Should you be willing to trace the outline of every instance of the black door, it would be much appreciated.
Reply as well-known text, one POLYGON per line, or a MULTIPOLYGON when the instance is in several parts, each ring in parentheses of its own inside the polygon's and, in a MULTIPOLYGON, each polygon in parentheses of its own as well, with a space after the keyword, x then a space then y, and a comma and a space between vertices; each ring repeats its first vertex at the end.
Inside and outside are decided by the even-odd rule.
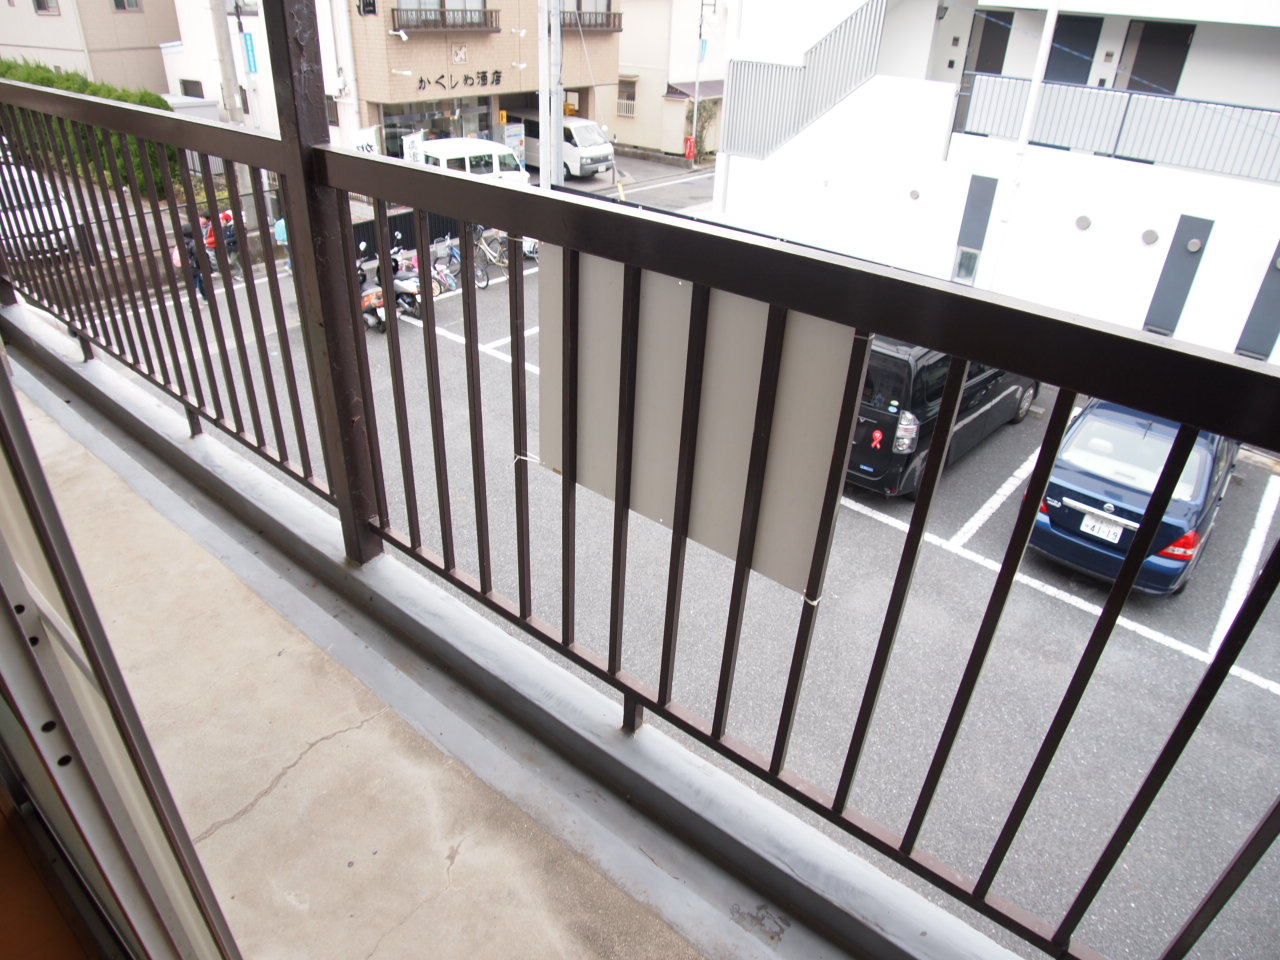
POLYGON ((1013 11, 981 11, 975 13, 970 45, 970 62, 965 69, 972 71, 998 75, 1002 72, 1013 19, 1013 11), (974 37, 977 41, 976 50, 974 46, 974 37))
POLYGON ((1054 33, 1053 44, 1046 65, 1044 81, 1084 85, 1088 83, 1102 24, 1102 18, 1071 15, 1059 15, 1054 33))
POLYGON ((1132 21, 1121 58, 1116 85, 1133 91, 1169 95, 1176 93, 1194 30, 1194 24, 1175 23, 1158 21, 1132 21))

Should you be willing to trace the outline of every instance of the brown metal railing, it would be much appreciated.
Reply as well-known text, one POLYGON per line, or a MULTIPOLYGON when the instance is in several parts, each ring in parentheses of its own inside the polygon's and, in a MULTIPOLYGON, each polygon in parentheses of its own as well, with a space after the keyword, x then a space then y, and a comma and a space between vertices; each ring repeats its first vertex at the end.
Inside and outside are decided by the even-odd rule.
MULTIPOLYGON (((1269 449, 1280 449, 1280 376, 1271 368, 1136 332, 1086 325, 985 294, 820 252, 572 195, 516 190, 328 147, 322 96, 281 101, 282 141, 140 109, 0 82, 0 124, 16 162, 36 170, 68 206, 64 213, 0 184, 20 218, 0 221, 0 278, 59 319, 89 355, 109 355, 182 406, 195 432, 210 424, 291 480, 336 505, 351 558, 359 563, 389 545, 617 692, 632 730, 647 713, 1051 956, 1092 957, 1077 931, 1199 727, 1280 582, 1280 550, 1272 550, 1229 631, 1094 865, 1058 921, 1033 916, 992 888, 1093 677, 1138 574, 1142 544, 1129 553, 999 833, 971 875, 923 850, 919 839, 978 689, 1076 395, 1102 396, 1269 449), (946 442, 933 444, 856 701, 856 716, 822 718, 840 729, 830 782, 817 782, 788 765, 804 698, 870 340, 877 333, 932 347, 954 356, 941 404, 938 437, 956 422, 969 358, 1060 386, 1028 484, 945 720, 922 744, 932 758, 904 830, 896 831, 857 807, 854 793, 903 620, 945 461, 946 442), (818 523, 802 591, 792 591, 795 630, 769 638, 788 663, 775 680, 785 688, 763 747, 735 734, 731 708, 773 709, 742 690, 739 667, 758 652, 744 640, 743 623, 760 549, 760 520, 788 340, 807 318, 853 333, 839 358, 843 386, 831 422, 818 523), (638 643, 628 628, 641 527, 632 507, 639 348, 652 289, 667 277, 690 289, 672 496, 657 663, 651 678, 627 670, 638 643), (421 297, 421 346, 392 319, 384 338, 361 323, 350 214, 357 196, 372 202, 382 277, 392 276, 388 209, 399 204, 414 210, 412 246, 427 263, 429 215, 455 218, 465 238, 478 223, 510 234, 508 280, 501 317, 478 300, 473 246, 461 244, 461 333, 443 325, 430 295, 421 297), (764 320, 738 531, 724 583, 692 579, 691 538, 704 386, 720 358, 709 328, 730 302, 757 306, 764 320), (599 394, 584 395, 584 336, 586 292, 615 264, 619 325, 616 452, 610 501, 581 487, 580 417, 599 394), (562 436, 559 471, 530 471, 537 411, 530 408, 526 266, 521 237, 537 237, 558 272, 539 276, 543 294, 559 299, 558 422, 539 425, 562 436), (231 285, 225 245, 173 265, 169 253, 187 222, 224 195, 241 238, 245 287, 231 285), (510 336, 510 384, 485 374, 481 327, 497 320, 510 336), (284 272, 273 244, 264 170, 278 175, 294 273, 284 272), (57 233, 63 216, 84 227, 93 250, 33 251, 25 241, 36 230, 57 233), (713 644, 685 619, 693 594, 716 596, 723 639, 713 644), (681 699, 693 683, 714 691, 698 709, 681 699), (106 208, 129 212, 132 230, 121 230, 106 208), (441 355, 448 341, 461 347, 461 359, 441 355)), ((1259 860, 1280 826, 1274 805, 1169 943, 1165 957, 1183 956, 1259 860)), ((273 70, 300 85, 318 82, 301 26, 269 7, 273 70)), ((1196 431, 1188 426, 1165 467, 1139 533, 1152 537, 1196 431)))
POLYGON ((425 30, 441 30, 483 32, 496 32, 500 30, 499 11, 484 9, 466 9, 414 8, 399 7, 391 9, 393 29, 410 31, 425 30))
POLYGON ((602 31, 620 32, 622 28, 622 13, 618 11, 593 11, 561 10, 561 23, 563 28, 602 31))

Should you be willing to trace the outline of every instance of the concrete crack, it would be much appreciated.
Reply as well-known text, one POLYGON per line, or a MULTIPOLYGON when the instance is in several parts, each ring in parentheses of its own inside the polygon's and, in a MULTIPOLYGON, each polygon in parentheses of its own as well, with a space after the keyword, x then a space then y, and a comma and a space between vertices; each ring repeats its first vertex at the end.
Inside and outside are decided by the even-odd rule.
POLYGON ((267 796, 273 791, 288 773, 292 770, 317 746, 344 734, 360 729, 386 712, 389 708, 385 706, 374 714, 351 726, 338 730, 309 742, 296 758, 279 771, 272 779, 268 785, 261 790, 243 807, 231 816, 215 822, 194 839, 193 843, 198 845, 222 828, 238 821, 250 812, 267 796))
POLYGON ((463 844, 471 834, 467 834, 455 844, 451 846, 444 858, 447 863, 444 888, 421 899, 406 914, 402 920, 390 927, 381 934, 368 954, 365 960, 372 960, 379 950, 382 942, 391 934, 405 925, 428 903, 447 894, 451 888, 451 872, 463 844))

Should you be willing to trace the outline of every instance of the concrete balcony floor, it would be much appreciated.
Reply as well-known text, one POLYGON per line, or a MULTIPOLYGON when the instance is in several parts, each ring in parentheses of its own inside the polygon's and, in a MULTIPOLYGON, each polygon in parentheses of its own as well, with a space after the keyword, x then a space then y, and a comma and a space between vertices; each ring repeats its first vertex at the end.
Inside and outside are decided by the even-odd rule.
POLYGON ((272 549, 61 390, 29 373, 15 357, 14 374, 30 430, 86 578, 180 810, 245 958, 619 958, 840 957, 844 955, 670 837, 424 660, 384 645, 379 628, 273 553, 272 549))

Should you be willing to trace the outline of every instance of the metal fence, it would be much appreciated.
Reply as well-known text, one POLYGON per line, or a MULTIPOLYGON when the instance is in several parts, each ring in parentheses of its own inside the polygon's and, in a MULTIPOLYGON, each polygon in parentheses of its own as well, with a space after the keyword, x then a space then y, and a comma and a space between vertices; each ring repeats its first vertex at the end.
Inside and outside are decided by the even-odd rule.
POLYGON ((856 11, 806 51, 801 66, 731 59, 727 70, 724 101, 726 105, 722 150, 731 154, 756 158, 766 157, 875 74, 885 9, 885 0, 866 0, 856 11))
MULTIPOLYGON (((1139 333, 1083 324, 974 291, 811 250, 572 195, 518 190, 328 147, 322 95, 280 101, 283 141, 136 108, 0 82, 0 123, 16 161, 53 183, 71 218, 112 230, 103 203, 134 210, 137 235, 100 237, 120 256, 91 262, 72 251, 36 256, 22 248, 22 233, 57 216, 33 197, 6 197, 25 219, 3 222, 1 277, 62 322, 90 355, 108 355, 182 405, 195 432, 211 424, 284 476, 335 506, 353 562, 393 548, 618 693, 629 729, 651 716, 725 758, 775 791, 1053 957, 1094 957, 1078 933, 1233 669, 1280 581, 1280 551, 1272 551, 1191 697, 1175 711, 1169 734, 1082 877, 1070 878, 1066 908, 1053 920, 1019 906, 1019 891, 997 883, 1094 678, 1198 427, 1270 449, 1280 449, 1280 380, 1273 368, 1139 333), (832 546, 871 337, 885 334, 952 354, 937 429, 944 438, 959 415, 968 360, 1018 372, 1059 389, 976 634, 955 638, 968 652, 939 724, 894 747, 929 757, 902 830, 858 807, 856 786, 865 775, 869 731, 889 704, 888 661, 899 639, 946 455, 946 442, 933 444, 901 550, 888 566, 861 571, 884 584, 884 606, 846 710, 802 720, 832 546), (920 842, 926 819, 945 813, 941 788, 990 658, 1059 444, 1078 395, 1104 396, 1185 423, 1148 507, 1137 538, 1059 700, 1042 705, 1050 718, 997 834, 975 862, 937 857, 920 842), (512 241, 501 315, 481 311, 473 276, 476 248, 462 244, 461 331, 438 324, 436 303, 423 297, 421 346, 393 322, 382 337, 359 322, 350 197, 369 197, 385 276, 391 245, 389 209, 408 206, 414 247, 426 250, 433 216, 541 240, 540 317, 555 326, 533 364, 524 246, 512 241), (263 226, 259 251, 244 258, 244 291, 229 288, 230 259, 220 245, 175 265, 165 253, 206 196, 218 195, 210 157, 247 179, 256 223, 269 224, 261 171, 279 175, 288 215, 290 274, 263 226), (799 434, 818 438, 821 466, 802 478, 814 517, 800 560, 799 589, 773 588, 759 577, 770 561, 779 475, 799 434), (746 414, 738 465, 709 497, 698 485, 723 438, 705 401, 728 368, 746 414), (745 737, 732 713, 761 696, 741 680, 754 658, 781 692, 765 732, 745 737), (655 442, 668 444, 667 512, 647 526, 638 506, 650 493, 640 451, 655 442), (744 611, 755 593, 791 610, 790 627, 758 644, 743 636, 744 611), (733 543, 714 575, 699 537, 708 499, 730 516, 733 543), (821 726, 832 743, 817 778, 792 766, 792 744, 821 726), (511 350, 505 379, 484 370, 481 324, 505 327, 511 350), (639 358, 660 329, 680 352, 658 385, 639 358), (806 405, 796 385, 807 379, 817 357, 834 371, 828 403, 806 405), (643 640, 632 625, 646 606, 658 628, 643 640), (713 604, 712 621, 689 616, 694 595, 713 604), (656 397, 668 404, 668 429, 653 431, 656 397), (130 277, 149 273, 156 297, 139 296, 130 277), (137 151, 104 150, 108 132, 137 151), (782 411, 808 428, 783 434, 782 411), (606 450, 605 480, 587 481, 606 450), (632 667, 646 643, 652 669, 632 667), (554 567, 534 559, 550 545, 554 567), (535 467, 540 452, 559 472, 535 467), (657 587, 636 589, 646 572, 657 587), (193 172, 184 150, 201 156, 193 172)), ((1167 958, 1185 956, 1280 831, 1280 802, 1223 865, 1199 906, 1164 929, 1167 958)), ((266 11, 275 73, 300 89, 319 80, 304 64, 315 35, 274 5, 266 11)), ((1035 871, 1055 873, 1057 853, 1037 858, 1035 871)), ((247 209, 233 193, 234 223, 245 226, 247 209)))
MULTIPOLYGON (((1098 154, 1270 181, 1280 180, 1280 111, 1246 107, 1153 94, 1058 83, 1045 83, 1030 136, 1032 142, 1057 147, 1088 150, 1098 154)), ((1030 80, 969 72, 964 75, 954 129, 961 132, 1011 139, 1019 135, 1030 90, 1030 80)))

